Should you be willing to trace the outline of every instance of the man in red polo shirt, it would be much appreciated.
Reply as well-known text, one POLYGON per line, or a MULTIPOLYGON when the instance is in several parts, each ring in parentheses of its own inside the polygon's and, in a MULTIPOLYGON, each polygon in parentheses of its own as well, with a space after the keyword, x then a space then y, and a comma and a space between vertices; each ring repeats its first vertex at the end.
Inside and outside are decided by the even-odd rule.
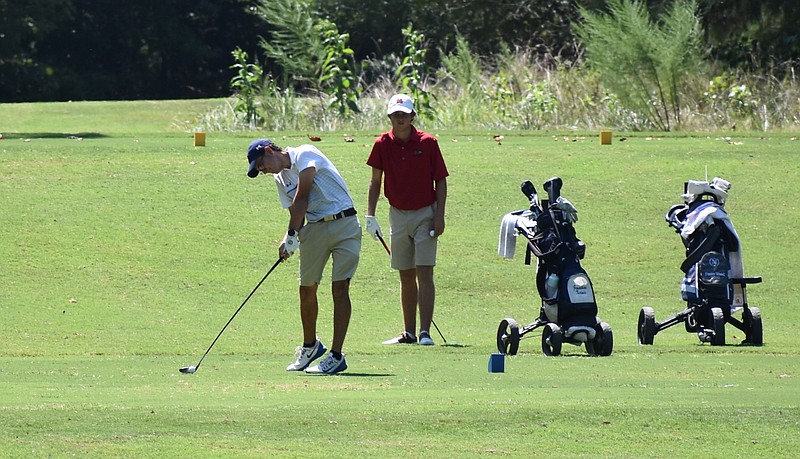
POLYGON ((419 345, 434 345, 429 332, 433 317, 435 299, 434 268, 436 261, 438 238, 445 230, 445 209, 448 172, 436 138, 412 125, 415 115, 412 98, 404 94, 396 94, 389 99, 387 114, 392 126, 391 130, 380 135, 374 144, 367 163, 372 169, 366 217, 366 231, 376 239, 383 236, 375 212, 381 192, 382 180, 384 193, 390 205, 389 214, 391 241, 391 267, 399 271, 404 329, 397 337, 382 342, 384 344, 417 344, 416 325, 417 308, 419 311, 419 345))

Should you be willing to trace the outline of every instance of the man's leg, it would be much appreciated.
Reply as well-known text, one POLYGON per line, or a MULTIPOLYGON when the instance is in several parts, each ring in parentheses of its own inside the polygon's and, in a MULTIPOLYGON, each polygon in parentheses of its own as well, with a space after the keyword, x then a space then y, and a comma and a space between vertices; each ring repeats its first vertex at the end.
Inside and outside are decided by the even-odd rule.
POLYGON ((400 270, 401 292, 401 302, 405 331, 416 336, 416 320, 418 296, 417 277, 417 270, 414 268, 406 270, 400 270))
POLYGON ((316 325, 318 313, 317 290, 317 284, 309 286, 300 286, 299 290, 300 302, 300 309, 301 321, 303 329, 304 344, 310 344, 315 342, 317 338, 316 331, 316 325))
POLYGON ((333 320, 334 324, 331 350, 337 352, 341 353, 351 317, 351 300, 349 294, 349 289, 350 279, 332 282, 332 291, 334 307, 333 316, 333 320))
POLYGON ((433 276, 434 266, 417 266, 416 270, 417 274, 418 288, 418 297, 420 321, 420 330, 430 331, 431 324, 433 317, 435 298, 435 288, 433 276))

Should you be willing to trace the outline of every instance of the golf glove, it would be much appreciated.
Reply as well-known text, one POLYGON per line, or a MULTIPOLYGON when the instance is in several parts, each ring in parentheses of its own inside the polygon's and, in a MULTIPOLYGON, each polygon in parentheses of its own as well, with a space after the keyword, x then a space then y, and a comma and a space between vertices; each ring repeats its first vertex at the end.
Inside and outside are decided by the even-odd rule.
POLYGON ((375 216, 366 216, 366 232, 372 236, 375 241, 380 237, 381 239, 383 236, 380 226, 375 216))
POLYGON ((292 255, 299 247, 300 243, 296 231, 289 231, 286 235, 283 241, 283 245, 284 251, 287 255, 287 257, 292 255))
POLYGON ((564 215, 568 222, 573 223, 578 222, 577 210, 573 204, 565 198, 559 196, 556 201, 556 207, 563 211, 564 215))

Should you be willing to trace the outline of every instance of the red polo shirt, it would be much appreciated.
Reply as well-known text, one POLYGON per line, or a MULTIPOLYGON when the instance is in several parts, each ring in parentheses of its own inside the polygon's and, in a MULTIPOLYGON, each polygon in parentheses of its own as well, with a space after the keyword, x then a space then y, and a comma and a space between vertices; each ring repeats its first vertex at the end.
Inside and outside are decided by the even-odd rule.
POLYGON ((436 200, 435 189, 435 182, 449 176, 439 145, 435 137, 412 126, 408 142, 403 142, 396 138, 391 131, 381 134, 375 142, 367 162, 369 166, 382 170, 384 177, 384 194, 392 207, 403 210, 416 210, 433 204, 436 200))

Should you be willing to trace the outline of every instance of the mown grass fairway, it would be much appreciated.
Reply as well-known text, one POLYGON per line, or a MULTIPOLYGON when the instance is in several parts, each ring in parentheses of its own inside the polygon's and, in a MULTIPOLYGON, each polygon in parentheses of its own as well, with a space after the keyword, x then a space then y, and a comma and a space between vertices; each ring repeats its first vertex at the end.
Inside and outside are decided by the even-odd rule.
MULTIPOLYGON (((212 339, 274 261, 287 219, 269 178, 247 179, 245 149, 256 133, 209 133, 207 147, 195 148, 186 126, 209 101, 154 103, 103 103, 96 114, 92 104, 5 104, 0 109, 0 308, 0 457, 466 457, 485 456, 648 457, 790 457, 800 448, 800 357, 798 333, 797 228, 800 221, 800 145, 793 134, 737 135, 714 133, 656 135, 616 133, 612 146, 599 146, 595 133, 542 132, 507 133, 499 146, 490 132, 437 132, 450 170, 447 231, 441 238, 436 321, 450 344, 433 348, 380 346, 380 341, 400 331, 398 280, 380 243, 365 236, 360 268, 353 282, 354 313, 345 349, 350 369, 338 377, 317 377, 285 372, 299 338, 296 257, 277 268, 226 331, 195 375, 182 375, 177 368, 196 364, 212 339), (614 329, 615 349, 611 358, 587 358, 583 349, 566 346, 564 357, 542 357, 538 335, 522 341, 520 355, 506 359, 506 373, 486 372, 499 321, 508 315, 528 324, 538 313, 539 301, 533 292, 533 268, 524 265, 522 255, 505 261, 496 254, 501 216, 528 205, 518 186, 526 178, 538 185, 555 174, 564 178, 563 194, 579 208, 578 234, 589 246, 584 264, 595 286, 601 317, 614 329), (750 304, 763 310, 764 347, 704 346, 680 325, 658 334, 651 348, 636 345, 636 321, 640 307, 650 304, 660 320, 682 309, 678 287, 684 246, 662 218, 669 206, 678 202, 684 179, 703 179, 706 170, 733 183, 727 207, 743 243, 746 274, 765 278, 748 289, 750 304), (140 116, 144 104, 153 116, 140 116)), ((363 223, 369 171, 365 161, 376 132, 347 133, 357 141, 346 144, 338 133, 321 133, 323 151, 336 162, 352 190, 363 223)), ((331 308, 327 284, 321 288, 320 338, 330 343, 331 308)), ((307 142, 306 133, 265 133, 286 146, 307 142)), ((388 229, 386 200, 379 204, 379 220, 388 229)), ((741 341, 741 333, 728 326, 728 343, 741 341)))

